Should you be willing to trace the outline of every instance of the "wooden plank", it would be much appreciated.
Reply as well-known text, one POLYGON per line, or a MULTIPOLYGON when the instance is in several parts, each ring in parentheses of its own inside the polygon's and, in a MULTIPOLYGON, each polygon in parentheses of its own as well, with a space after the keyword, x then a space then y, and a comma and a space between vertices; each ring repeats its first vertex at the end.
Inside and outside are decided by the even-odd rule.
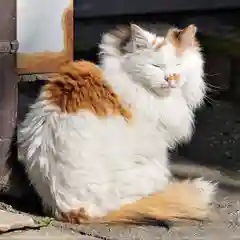
POLYGON ((20 44, 17 56, 17 62, 18 72, 22 74, 25 73, 43 73, 56 72, 60 64, 66 61, 73 59, 73 4, 72 0, 17 0, 17 12, 18 16, 17 21, 17 37, 20 44))

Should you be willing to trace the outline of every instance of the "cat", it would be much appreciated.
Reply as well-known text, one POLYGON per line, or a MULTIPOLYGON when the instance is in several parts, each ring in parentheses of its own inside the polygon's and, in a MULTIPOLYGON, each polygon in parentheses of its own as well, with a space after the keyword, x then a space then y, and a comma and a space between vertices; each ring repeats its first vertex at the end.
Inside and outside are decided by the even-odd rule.
POLYGON ((165 37, 159 37, 135 25, 131 25, 131 52, 123 54, 120 50, 122 39, 111 33, 105 33, 100 44, 100 68, 94 64, 86 61, 75 61, 67 63, 60 69, 59 74, 48 81, 20 127, 18 134, 20 161, 24 164, 30 180, 41 197, 44 209, 59 220, 80 223, 104 222, 111 223, 140 223, 146 218, 165 220, 204 219, 209 215, 210 208, 216 189, 216 184, 199 178, 194 180, 172 181, 168 163, 168 149, 179 143, 190 140, 193 131, 194 111, 203 102, 205 87, 203 77, 203 60, 198 46, 195 41, 196 27, 191 25, 182 30, 171 29, 165 37))
MULTIPOLYGON (((206 85, 204 81, 204 73, 203 69, 204 63, 199 46, 195 38, 197 29, 193 24, 183 30, 175 29, 170 29, 165 38, 157 36, 143 29, 136 25, 131 24, 131 36, 130 47, 127 54, 121 55, 119 48, 121 44, 121 39, 108 34, 103 37, 104 41, 103 48, 101 55, 110 57, 103 57, 102 69, 110 75, 115 71, 120 71, 114 68, 114 61, 118 67, 119 63, 124 72, 131 76, 131 80, 136 82, 143 87, 138 86, 138 91, 153 90, 161 99, 161 109, 158 110, 162 112, 166 102, 166 110, 161 120, 166 127, 166 123, 171 119, 172 125, 167 129, 172 134, 167 134, 169 138, 168 147, 175 147, 175 144, 181 142, 188 142, 191 138, 193 132, 194 114, 194 110, 198 108, 203 102, 206 91, 206 85), (175 116, 176 112, 169 111, 169 100, 176 101, 180 104, 183 99, 183 105, 178 108, 173 104, 175 111, 179 110, 177 114, 185 119, 179 128, 178 120, 175 116), (165 97, 169 95, 170 93, 171 97, 165 97), (172 85, 180 85, 178 86, 170 86, 172 85), (186 116, 183 115, 185 111, 186 116), (180 80, 176 80, 180 77, 180 80)), ((124 94, 123 99, 130 97, 124 94)), ((134 96, 128 101, 132 103, 134 96)), ((120 91, 115 86, 114 91, 120 91)), ((110 84, 118 83, 117 80, 110 84)), ((136 96, 135 101, 140 101, 136 96)), ((148 99, 144 103, 148 105, 148 99)), ((121 91, 116 93, 121 95, 121 91)))

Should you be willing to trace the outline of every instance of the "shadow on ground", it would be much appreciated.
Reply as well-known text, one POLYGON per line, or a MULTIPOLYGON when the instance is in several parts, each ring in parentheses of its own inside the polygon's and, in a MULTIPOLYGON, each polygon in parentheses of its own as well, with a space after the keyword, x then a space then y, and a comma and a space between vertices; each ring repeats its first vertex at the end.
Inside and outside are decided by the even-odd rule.
POLYGON ((187 159, 191 162, 210 167, 212 167, 222 172, 227 175, 240 179, 240 110, 239 106, 231 102, 215 101, 210 105, 206 105, 196 113, 196 129, 190 144, 179 148, 179 154, 187 159))

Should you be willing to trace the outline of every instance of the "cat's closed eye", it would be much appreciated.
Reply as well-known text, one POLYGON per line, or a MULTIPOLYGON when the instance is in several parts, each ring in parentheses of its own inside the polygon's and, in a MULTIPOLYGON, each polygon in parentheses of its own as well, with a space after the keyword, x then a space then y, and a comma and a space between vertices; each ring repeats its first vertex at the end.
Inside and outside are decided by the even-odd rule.
POLYGON ((153 64, 151 65, 157 68, 163 69, 165 66, 164 64, 153 64))

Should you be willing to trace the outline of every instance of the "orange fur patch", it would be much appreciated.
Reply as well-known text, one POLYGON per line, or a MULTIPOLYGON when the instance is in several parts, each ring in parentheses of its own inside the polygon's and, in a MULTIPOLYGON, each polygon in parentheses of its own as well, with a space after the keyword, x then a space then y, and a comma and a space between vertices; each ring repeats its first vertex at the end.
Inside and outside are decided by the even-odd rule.
POLYGON ((155 37, 152 41, 152 45, 154 45, 156 43, 156 39, 155 37))
POLYGON ((174 74, 169 75, 167 78, 168 81, 172 81, 173 80, 177 81, 180 80, 180 74, 178 74, 174 73, 174 74))
POLYGON ((82 109, 88 110, 92 112, 97 116, 120 115, 127 119, 131 119, 131 113, 127 109, 123 107, 118 96, 114 92, 110 86, 105 82, 102 75, 102 71, 94 64, 90 62, 86 61, 77 61, 75 62, 70 62, 63 65, 60 70, 59 74, 55 75, 54 77, 50 78, 48 84, 44 86, 44 90, 46 97, 50 104, 54 104, 60 108, 62 112, 71 113, 75 113, 82 109))
MULTIPOLYGON (((193 25, 189 25, 189 26, 181 30, 177 29, 170 29, 166 37, 172 44, 176 49, 177 51, 177 55, 181 55, 184 51, 186 46, 183 46, 182 41, 183 43, 183 37, 187 32, 190 29, 195 29, 195 26, 193 25)), ((197 41, 194 34, 192 37, 191 42, 192 43, 187 45, 191 46, 189 45, 199 48, 200 46, 199 42, 197 41)))
POLYGON ((157 44, 155 48, 157 50, 164 46, 166 43, 165 41, 162 42, 157 44))
POLYGON ((197 189, 190 181, 183 181, 181 182, 177 182, 169 185, 163 192, 155 193, 149 196, 139 200, 133 203, 124 205, 118 210, 111 212, 104 217, 100 219, 102 222, 117 223, 139 223, 144 222, 144 219, 166 220, 173 221, 199 220, 203 220, 207 218, 210 211, 210 207, 206 205, 204 201, 201 196, 202 192, 201 189, 197 189))
POLYGON ((58 219, 59 221, 68 222, 74 224, 82 224, 87 222, 88 220, 89 222, 90 217, 88 216, 83 208, 78 209, 74 210, 73 210, 68 213, 62 213, 60 218, 58 219))
POLYGON ((169 36, 169 40, 170 40, 174 47, 179 48, 180 46, 180 36, 182 31, 181 30, 177 30, 176 29, 172 30, 172 31, 169 36))

